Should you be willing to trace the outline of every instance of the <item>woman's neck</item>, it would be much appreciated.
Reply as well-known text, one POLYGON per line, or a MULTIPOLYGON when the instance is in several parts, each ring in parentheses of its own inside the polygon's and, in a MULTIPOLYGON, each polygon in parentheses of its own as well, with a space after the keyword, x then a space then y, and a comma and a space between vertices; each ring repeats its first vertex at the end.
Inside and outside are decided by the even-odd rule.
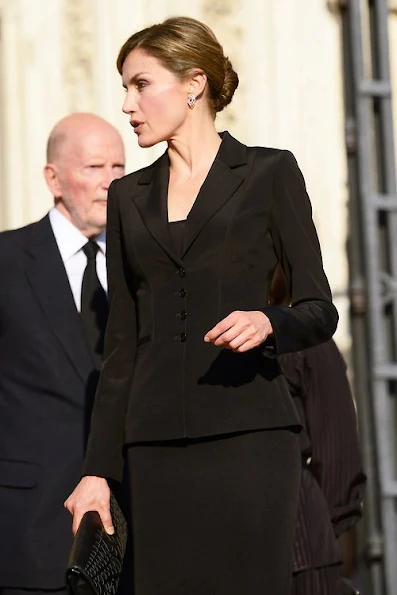
POLYGON ((193 123, 186 129, 168 142, 168 152, 171 174, 184 175, 182 176, 193 177, 199 172, 204 169, 208 169, 214 160, 221 143, 221 139, 215 128, 212 118, 209 122, 201 122, 198 127, 197 122, 193 123))

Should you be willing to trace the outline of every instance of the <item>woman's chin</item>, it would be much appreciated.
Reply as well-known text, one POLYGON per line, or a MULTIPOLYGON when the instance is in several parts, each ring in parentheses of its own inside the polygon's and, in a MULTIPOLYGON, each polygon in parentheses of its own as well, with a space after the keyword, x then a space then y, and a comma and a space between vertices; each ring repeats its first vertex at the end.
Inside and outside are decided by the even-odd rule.
POLYGON ((138 135, 138 145, 142 148, 149 148, 153 146, 159 142, 159 141, 150 138, 144 135, 140 135, 139 137, 138 135))

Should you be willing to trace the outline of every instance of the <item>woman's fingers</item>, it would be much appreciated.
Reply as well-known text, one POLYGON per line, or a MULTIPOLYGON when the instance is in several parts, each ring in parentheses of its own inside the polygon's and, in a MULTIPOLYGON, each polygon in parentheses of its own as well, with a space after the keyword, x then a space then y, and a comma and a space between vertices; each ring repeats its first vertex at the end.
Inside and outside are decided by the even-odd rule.
POLYGON ((206 336, 204 340, 208 339, 212 343, 217 346, 222 346, 226 348, 232 348, 231 343, 236 340, 243 333, 247 334, 255 332, 255 329, 248 318, 245 312, 235 311, 217 324, 206 336))
POLYGON ((242 346, 248 342, 253 342, 253 339, 252 334, 249 329, 240 333, 232 340, 228 343, 228 348, 229 348, 235 351, 239 351, 242 346))
POLYGON ((102 523, 106 532, 110 535, 114 535, 114 528, 109 506, 98 506, 93 505, 86 508, 82 508, 80 509, 76 508, 73 517, 72 531, 75 536, 79 527, 82 519, 85 513, 91 511, 95 510, 99 514, 102 523))
POLYGON ((234 311, 216 325, 205 335, 204 340, 207 342, 211 342, 216 346, 227 348, 239 352, 243 352, 253 348, 261 344, 272 332, 272 328, 269 320, 266 315, 259 311, 250 311, 246 312, 238 311, 234 311))
POLYGON ((235 311, 230 314, 225 318, 218 323, 205 335, 204 340, 206 342, 210 342, 214 343, 221 335, 233 327, 237 320, 239 312, 235 311))
POLYGON ((228 348, 233 348, 231 343, 238 341, 242 334, 247 335, 247 337, 249 333, 249 329, 247 329, 240 323, 236 323, 233 327, 218 337, 213 343, 214 345, 218 346, 222 346, 228 348))
POLYGON ((113 535, 114 533, 114 528, 112 519, 110 511, 110 505, 108 505, 98 510, 103 525, 105 530, 109 535, 113 535))
POLYGON ((245 336, 250 332, 249 325, 245 319, 238 316, 232 316, 230 315, 215 326, 207 335, 215 346, 229 348, 233 349, 232 343, 237 341, 243 332, 245 336))
POLYGON ((258 346, 251 340, 248 340, 240 345, 238 348, 234 348, 233 351, 240 353, 242 353, 254 348, 254 347, 258 346))
POLYGON ((80 525, 81 520, 83 516, 83 514, 82 513, 78 513, 76 512, 73 516, 73 520, 72 529, 73 535, 76 535, 78 529, 80 525))
POLYGON ((110 490, 106 480, 104 478, 87 476, 83 478, 64 504, 65 508, 73 515, 73 521, 72 528, 73 534, 76 534, 82 518, 85 513, 89 511, 97 511, 100 516, 101 520, 106 531, 110 535, 114 533, 114 529, 110 511, 110 490))

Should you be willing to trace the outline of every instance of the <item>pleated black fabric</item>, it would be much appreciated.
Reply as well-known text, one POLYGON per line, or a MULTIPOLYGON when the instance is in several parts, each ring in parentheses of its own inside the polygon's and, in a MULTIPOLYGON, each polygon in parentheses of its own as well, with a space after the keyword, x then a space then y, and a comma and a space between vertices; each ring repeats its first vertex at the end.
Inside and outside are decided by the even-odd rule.
POLYGON ((280 356, 279 360, 286 378, 304 429, 300 436, 302 456, 309 463, 303 467, 297 519, 297 528, 293 556, 293 568, 294 572, 336 564, 340 559, 337 537, 357 522, 361 516, 365 482, 358 439, 355 409, 346 373, 346 365, 335 343, 330 341, 302 352, 280 356))
POLYGON ((308 468, 303 467, 301 477, 301 487, 299 495, 299 502, 297 514, 296 533, 293 550, 293 572, 319 567, 330 564, 338 564, 341 560, 339 545, 335 535, 326 501, 316 480, 308 468))
POLYGON ((180 440, 157 443, 135 444, 127 449, 131 483, 132 521, 135 595, 264 595, 289 595, 291 587, 291 560, 299 482, 299 438, 289 430, 267 430, 195 440, 180 440))
POLYGON ((342 595, 342 589, 339 578, 339 566, 327 566, 327 567, 300 572, 295 575, 293 579, 292 595, 342 595))

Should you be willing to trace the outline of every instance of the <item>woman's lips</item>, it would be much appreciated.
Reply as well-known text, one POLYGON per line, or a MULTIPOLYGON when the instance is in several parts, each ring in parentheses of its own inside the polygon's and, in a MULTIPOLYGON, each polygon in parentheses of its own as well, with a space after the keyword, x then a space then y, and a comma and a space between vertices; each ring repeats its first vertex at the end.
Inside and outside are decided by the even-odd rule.
POLYGON ((140 132, 143 125, 143 123, 141 122, 134 122, 135 121, 131 122, 132 127, 133 126, 135 134, 140 132))

